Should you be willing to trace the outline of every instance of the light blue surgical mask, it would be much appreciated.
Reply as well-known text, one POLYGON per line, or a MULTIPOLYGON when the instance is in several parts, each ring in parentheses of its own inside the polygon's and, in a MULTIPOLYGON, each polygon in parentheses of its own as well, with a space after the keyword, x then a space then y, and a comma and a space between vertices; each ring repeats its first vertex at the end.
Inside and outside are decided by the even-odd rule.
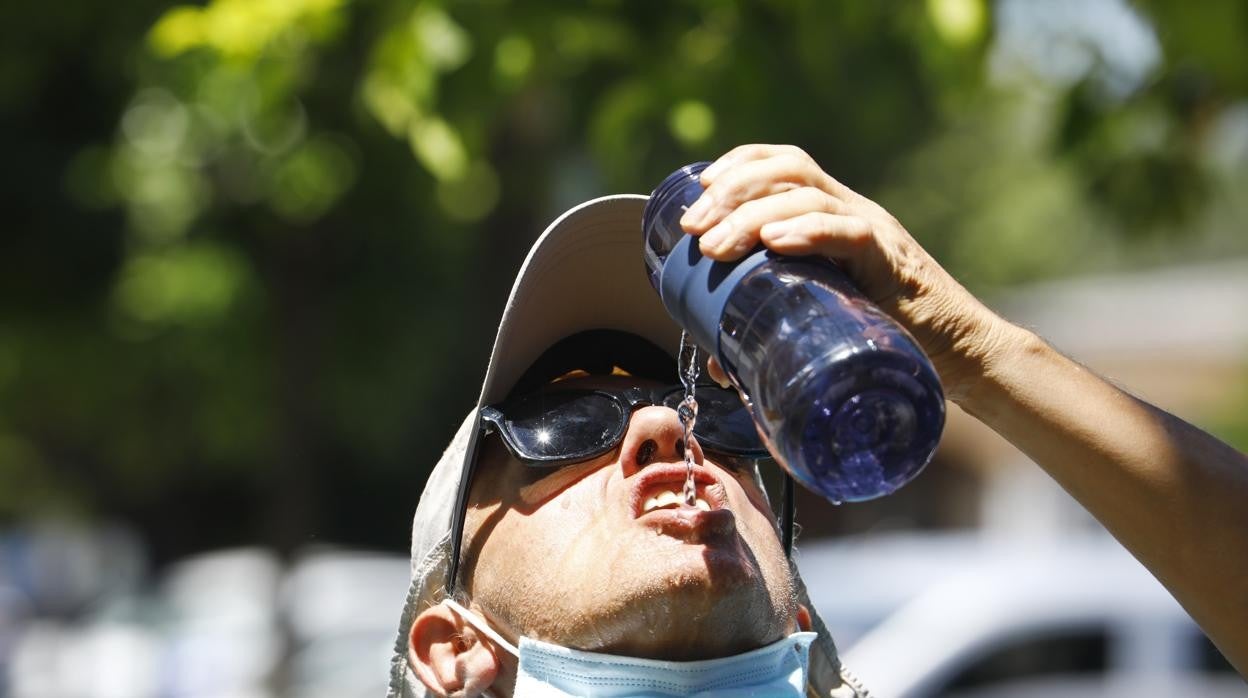
POLYGON ((630 697, 648 696, 661 697, 680 696, 703 697, 785 696, 804 697, 807 680, 809 649, 817 635, 812 632, 798 632, 769 645, 732 657, 686 662, 643 659, 576 650, 524 637, 520 638, 518 648, 503 638, 481 618, 449 598, 443 602, 465 620, 519 660, 515 693, 516 698, 589 696, 630 697))

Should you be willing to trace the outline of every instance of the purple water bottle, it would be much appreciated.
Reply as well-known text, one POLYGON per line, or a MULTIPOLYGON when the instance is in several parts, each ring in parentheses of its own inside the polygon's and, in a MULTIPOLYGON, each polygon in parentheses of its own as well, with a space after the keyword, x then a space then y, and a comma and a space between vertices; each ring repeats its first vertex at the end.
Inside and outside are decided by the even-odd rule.
POLYGON ((684 166, 666 178, 650 197, 643 214, 644 255, 650 279, 670 314, 700 346, 713 354, 745 397, 757 427, 778 461, 798 482, 834 502, 867 500, 889 494, 914 478, 930 460, 943 429, 945 411, 942 387, 928 359, 908 332, 864 297, 833 262, 821 257, 784 257, 761 247, 737 263, 716 262, 701 255, 695 238, 684 233, 678 220, 703 191, 698 175, 709 163, 684 166))

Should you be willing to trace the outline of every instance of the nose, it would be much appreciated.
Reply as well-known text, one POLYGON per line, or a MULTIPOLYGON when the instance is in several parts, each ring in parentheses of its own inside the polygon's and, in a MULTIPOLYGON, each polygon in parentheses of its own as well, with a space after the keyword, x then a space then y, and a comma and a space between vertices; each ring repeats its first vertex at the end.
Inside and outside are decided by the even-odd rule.
MULTIPOLYGON (((676 412, 671 408, 660 406, 647 406, 633 412, 621 447, 620 461, 627 477, 649 464, 659 462, 680 462, 684 460, 684 432, 676 412)), ((694 461, 700 465, 703 461, 703 453, 695 438, 691 438, 694 461)))

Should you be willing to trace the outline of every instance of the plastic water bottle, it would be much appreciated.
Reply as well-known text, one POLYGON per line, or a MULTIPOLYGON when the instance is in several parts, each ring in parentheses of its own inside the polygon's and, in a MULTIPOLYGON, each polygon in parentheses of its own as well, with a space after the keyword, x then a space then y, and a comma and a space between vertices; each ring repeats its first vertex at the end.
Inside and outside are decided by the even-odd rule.
POLYGON ((931 363, 908 332, 864 297, 835 264, 823 257, 785 257, 761 248, 736 263, 717 262, 701 256, 695 237, 685 234, 678 220, 703 191, 698 175, 709 163, 686 165, 666 178, 650 197, 643 214, 644 255, 650 279, 671 316, 707 351, 716 356, 735 386, 741 390, 760 433, 778 462, 800 483, 836 503, 867 500, 889 494, 913 479, 931 459, 943 428, 945 412, 942 387, 931 363))

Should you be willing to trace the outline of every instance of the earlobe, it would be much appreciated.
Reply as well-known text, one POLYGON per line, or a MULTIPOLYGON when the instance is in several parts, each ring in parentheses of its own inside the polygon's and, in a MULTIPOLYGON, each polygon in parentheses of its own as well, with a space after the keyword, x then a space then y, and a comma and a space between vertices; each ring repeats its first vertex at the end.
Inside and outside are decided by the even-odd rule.
POLYGON ((810 631, 812 626, 812 622, 810 613, 808 609, 805 605, 799 603, 797 610, 796 617, 798 628, 802 631, 810 631))
POLYGON ((439 604, 423 611, 413 622, 408 640, 408 661, 416 675, 435 696, 479 696, 492 685, 498 676, 500 664, 493 650, 473 628, 462 621, 459 616, 444 605, 439 604))

